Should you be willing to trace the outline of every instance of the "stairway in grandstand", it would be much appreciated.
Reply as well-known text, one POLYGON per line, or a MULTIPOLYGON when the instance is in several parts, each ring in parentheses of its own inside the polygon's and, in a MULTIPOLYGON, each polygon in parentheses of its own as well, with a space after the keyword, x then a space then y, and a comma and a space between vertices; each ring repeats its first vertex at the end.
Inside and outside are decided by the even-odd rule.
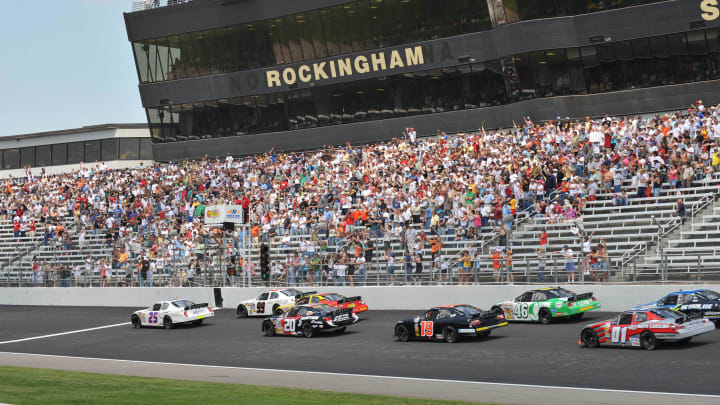
MULTIPOLYGON (((599 194, 597 200, 589 202, 582 216, 582 226, 587 235, 594 231, 592 245, 596 246, 603 238, 607 243, 611 264, 611 280, 622 281, 632 276, 632 262, 636 257, 641 258, 649 252, 680 226, 680 222, 675 216, 675 204, 678 198, 682 198, 686 206, 687 216, 695 215, 713 201, 720 191, 720 174, 716 173, 711 179, 695 181, 693 188, 670 189, 666 183, 659 197, 636 198, 628 181, 622 187, 630 197, 628 205, 620 207, 612 206, 612 194, 599 194)), ((571 230, 575 223, 564 223, 548 224, 544 218, 530 218, 512 234, 511 240, 513 255, 513 272, 517 280, 531 282, 536 281, 538 240, 536 235, 544 230, 548 233, 548 252, 558 252, 565 245, 570 246, 576 255, 576 265, 579 270, 582 266, 580 239, 571 230)), ((708 247, 720 240, 712 238, 713 229, 705 222, 696 229, 708 229, 708 236, 703 241, 694 239, 699 235, 691 235, 692 231, 683 234, 683 239, 669 241, 670 246, 685 249, 685 246, 693 248, 708 247)), ((557 271, 560 275, 560 281, 564 279, 564 260, 559 254, 548 255, 546 274, 557 271)), ((642 268, 649 273, 652 266, 651 256, 642 268)), ((482 272, 489 273, 491 269, 491 263, 484 262, 482 272)), ((702 250, 702 254, 713 253, 713 250, 702 250)), ((653 265, 657 271, 657 264, 653 265)))
POLYGON ((720 280, 720 205, 718 198, 720 191, 716 189, 715 198, 707 202, 702 209, 687 218, 683 225, 668 235, 654 251, 643 257, 633 266, 626 270, 626 274, 636 279, 677 281, 684 280, 699 281, 720 280))
MULTIPOLYGON (((32 281, 31 273, 33 257, 40 262, 50 263, 54 268, 59 264, 67 265, 71 270, 75 264, 85 264, 85 258, 89 255, 95 258, 104 258, 110 260, 112 253, 112 249, 105 246, 104 233, 93 234, 91 230, 86 233, 85 246, 81 249, 79 245, 78 236, 75 232, 74 220, 72 216, 61 215, 60 219, 65 228, 72 238, 72 249, 66 249, 58 244, 56 239, 49 240, 46 246, 43 242, 43 231, 39 228, 32 241, 24 251, 20 251, 12 258, 12 262, 4 264, 0 273, 0 285, 30 285, 32 281)), ((4 238, 0 238, 0 249, 4 249, 9 246, 4 238)))

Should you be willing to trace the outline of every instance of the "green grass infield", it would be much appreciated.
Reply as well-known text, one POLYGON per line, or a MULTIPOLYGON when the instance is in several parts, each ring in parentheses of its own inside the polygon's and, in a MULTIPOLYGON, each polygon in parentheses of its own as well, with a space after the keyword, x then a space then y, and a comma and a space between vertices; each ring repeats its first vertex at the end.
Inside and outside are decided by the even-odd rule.
POLYGON ((135 405, 166 404, 242 404, 255 405, 268 404, 317 405, 321 404, 368 405, 430 404, 434 405, 449 404, 468 404, 468 402, 427 400, 412 398, 360 394, 236 384, 201 382, 192 381, 115 375, 0 366, 0 403, 19 405, 54 404, 131 404, 135 405))

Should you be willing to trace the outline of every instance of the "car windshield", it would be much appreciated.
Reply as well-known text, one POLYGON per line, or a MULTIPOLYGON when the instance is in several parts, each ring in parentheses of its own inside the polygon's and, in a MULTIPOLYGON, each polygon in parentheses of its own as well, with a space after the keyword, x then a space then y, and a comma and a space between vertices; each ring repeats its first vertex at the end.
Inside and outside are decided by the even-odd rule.
POLYGON ((323 298, 329 301, 338 301, 345 297, 338 294, 325 294, 321 296, 325 297, 323 298))
POLYGON ((288 289, 280 291, 280 292, 288 296, 294 297, 295 296, 302 294, 303 292, 296 289, 288 289))
POLYGON ((666 308, 655 308, 650 311, 655 314, 664 318, 669 318, 673 317, 686 316, 683 313, 666 308))
POLYGON ((184 308, 186 307, 194 304, 194 302, 187 300, 178 300, 172 302, 173 306, 180 308, 184 308))
POLYGON ((474 315, 482 312, 480 309, 469 305, 460 305, 453 308, 467 315, 474 315))
POLYGON ((567 290, 563 288, 554 288, 556 289, 546 290, 542 291, 545 292, 548 296, 548 298, 567 298, 576 296, 577 295, 573 291, 567 290))
POLYGON ((698 295, 702 296, 710 300, 720 300, 720 293, 710 290, 706 290, 699 292, 698 295))

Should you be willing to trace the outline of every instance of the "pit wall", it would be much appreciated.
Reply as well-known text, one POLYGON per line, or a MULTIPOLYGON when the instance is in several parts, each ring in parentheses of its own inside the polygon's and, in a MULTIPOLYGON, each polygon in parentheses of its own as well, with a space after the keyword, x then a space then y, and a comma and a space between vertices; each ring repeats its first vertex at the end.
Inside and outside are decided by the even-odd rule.
MULTIPOLYGON (((217 307, 214 288, 156 288, 0 288, 0 305, 50 305, 73 306, 145 307, 159 300, 176 299, 188 299, 197 302, 207 302, 217 307)), ((524 285, 512 286, 480 285, 482 286, 425 286, 407 287, 299 288, 304 291, 336 292, 348 296, 361 295, 371 309, 386 310, 423 310, 435 305, 470 304, 486 309, 498 302, 513 299, 529 289, 541 287, 524 285)), ((637 305, 649 303, 657 300, 671 291, 700 289, 704 288, 718 290, 718 285, 688 285, 674 284, 672 285, 561 285, 565 288, 578 292, 592 292, 601 303, 603 311, 619 312, 637 305)), ((221 288, 223 307, 234 310, 241 301, 253 298, 260 294, 265 288, 221 288)))

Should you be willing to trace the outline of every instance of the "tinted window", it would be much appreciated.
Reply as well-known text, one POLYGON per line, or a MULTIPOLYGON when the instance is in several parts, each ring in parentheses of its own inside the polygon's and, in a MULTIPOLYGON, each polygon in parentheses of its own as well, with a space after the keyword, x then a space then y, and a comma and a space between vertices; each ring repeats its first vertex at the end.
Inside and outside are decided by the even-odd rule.
POLYGON ((73 142, 68 144, 68 163, 79 163, 83 161, 84 157, 84 142, 73 142))
POLYGON ((21 152, 20 165, 21 167, 30 166, 35 166, 35 147, 27 147, 25 148, 21 148, 21 152))
POLYGON ((624 313, 626 314, 622 314, 619 319, 619 325, 627 325, 632 323, 633 315, 633 313, 624 313))
POLYGON ((633 323, 638 323, 647 321, 648 317, 646 313, 642 312, 635 314, 635 319, 634 317, 633 323))
POLYGON ((52 148, 52 165, 61 165, 67 163, 67 144, 55 144, 51 146, 52 148))
POLYGON ((94 162, 102 160, 101 157, 101 140, 95 140, 93 141, 86 141, 84 147, 85 151, 84 156, 84 162, 94 162))
POLYGON ((276 292, 272 292, 270 295, 270 299, 277 299, 278 297, 278 293, 276 292))
POLYGON ((36 157, 36 166, 44 166, 51 165, 51 149, 50 145, 40 145, 35 147, 36 157))
POLYGON ((4 155, 3 160, 3 169, 16 169, 20 168, 20 150, 16 148, 17 149, 5 149, 3 155, 4 155))
POLYGON ((147 138, 139 138, 140 148, 139 159, 144 160, 152 160, 153 158, 152 143, 151 139, 147 138))
POLYGON ((137 138, 119 138, 119 159, 124 160, 135 160, 139 159, 139 142, 137 138))
POLYGON ((258 296, 257 300, 262 301, 267 300, 268 298, 268 293, 266 292, 267 293, 263 293, 259 296, 258 296))
POLYGON ((101 141, 102 151, 101 156, 101 160, 108 161, 117 160, 118 154, 117 139, 105 139, 101 141))

